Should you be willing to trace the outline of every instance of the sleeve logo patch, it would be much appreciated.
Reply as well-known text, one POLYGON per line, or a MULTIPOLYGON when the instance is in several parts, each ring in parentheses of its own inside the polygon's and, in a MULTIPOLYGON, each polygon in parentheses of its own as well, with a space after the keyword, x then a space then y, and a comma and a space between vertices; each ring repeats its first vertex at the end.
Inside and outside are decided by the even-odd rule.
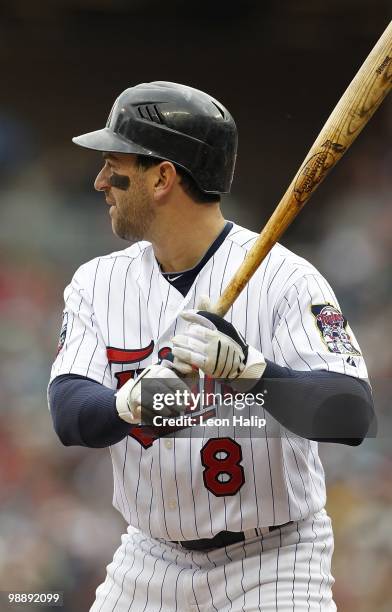
POLYGON ((354 355, 360 355, 360 353, 353 345, 352 340, 347 330, 347 320, 337 308, 330 304, 311 305, 311 310, 322 338, 329 351, 333 353, 344 353, 354 355))
POLYGON ((62 323, 57 349, 57 355, 59 354, 64 345, 67 331, 68 319, 68 313, 64 311, 63 316, 62 323))

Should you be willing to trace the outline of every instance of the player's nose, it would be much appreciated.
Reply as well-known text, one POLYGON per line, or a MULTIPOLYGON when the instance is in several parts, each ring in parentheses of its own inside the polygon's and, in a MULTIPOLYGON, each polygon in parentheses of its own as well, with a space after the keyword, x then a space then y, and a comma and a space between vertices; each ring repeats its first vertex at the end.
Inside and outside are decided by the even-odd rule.
POLYGON ((104 191, 110 188, 109 177, 106 167, 104 166, 100 171, 97 176, 94 182, 94 188, 98 191, 104 191))

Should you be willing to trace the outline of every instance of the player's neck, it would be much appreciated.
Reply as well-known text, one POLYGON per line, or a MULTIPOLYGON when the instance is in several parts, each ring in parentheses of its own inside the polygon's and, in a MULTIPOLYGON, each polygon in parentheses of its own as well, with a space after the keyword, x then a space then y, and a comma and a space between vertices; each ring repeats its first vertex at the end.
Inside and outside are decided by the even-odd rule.
POLYGON ((204 208, 204 204, 202 209, 189 211, 185 214, 169 218, 165 229, 165 223, 160 223, 159 231, 155 237, 151 240, 155 255, 164 272, 176 272, 192 268, 197 264, 225 226, 225 221, 219 207, 204 208))

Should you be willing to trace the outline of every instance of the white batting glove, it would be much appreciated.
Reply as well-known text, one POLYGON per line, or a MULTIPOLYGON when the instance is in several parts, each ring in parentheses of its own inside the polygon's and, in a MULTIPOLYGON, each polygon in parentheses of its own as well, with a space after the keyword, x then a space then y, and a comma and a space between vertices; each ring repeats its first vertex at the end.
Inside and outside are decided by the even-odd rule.
MULTIPOLYGON (((186 331, 173 337, 173 347, 172 352, 174 356, 173 364, 176 370, 184 374, 190 374, 194 368, 200 368, 205 374, 218 379, 231 379, 232 386, 241 390, 248 390, 257 382, 264 372, 266 365, 263 355, 254 348, 249 346, 232 324, 217 315, 202 310, 200 311, 185 311, 180 316, 190 324, 186 331)), ((208 305, 205 298, 203 298, 203 306, 208 305)))
POLYGON ((185 405, 180 403, 170 407, 165 406, 158 411, 154 408, 154 396, 157 394, 175 394, 178 389, 182 392, 190 389, 176 373, 173 368, 173 364, 167 360, 163 360, 160 364, 151 365, 144 369, 136 379, 131 379, 124 384, 116 394, 116 408, 119 415, 123 420, 131 424, 139 424, 143 421, 144 424, 152 424, 154 416, 158 415, 169 416, 177 416, 184 411, 185 405), (142 391, 142 379, 143 381, 143 394, 142 391))

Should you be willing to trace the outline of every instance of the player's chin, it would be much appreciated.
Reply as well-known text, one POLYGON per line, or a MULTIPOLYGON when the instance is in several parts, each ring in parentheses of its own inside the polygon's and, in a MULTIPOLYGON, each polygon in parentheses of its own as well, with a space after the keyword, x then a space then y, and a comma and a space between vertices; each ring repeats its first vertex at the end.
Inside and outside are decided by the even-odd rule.
POLYGON ((123 229, 116 224, 116 223, 112 218, 112 230, 113 232, 118 238, 126 240, 129 240, 127 233, 123 231, 123 229))
POLYGON ((128 224, 124 223, 123 219, 115 214, 112 217, 112 230, 115 235, 119 238, 126 240, 130 242, 135 242, 143 239, 139 234, 139 232, 134 231, 132 227, 131 229, 128 224))
POLYGON ((117 213, 115 209, 115 206, 112 206, 110 210, 111 221, 112 229, 113 232, 117 237, 125 239, 126 237, 126 232, 122 222, 118 217, 117 213))

